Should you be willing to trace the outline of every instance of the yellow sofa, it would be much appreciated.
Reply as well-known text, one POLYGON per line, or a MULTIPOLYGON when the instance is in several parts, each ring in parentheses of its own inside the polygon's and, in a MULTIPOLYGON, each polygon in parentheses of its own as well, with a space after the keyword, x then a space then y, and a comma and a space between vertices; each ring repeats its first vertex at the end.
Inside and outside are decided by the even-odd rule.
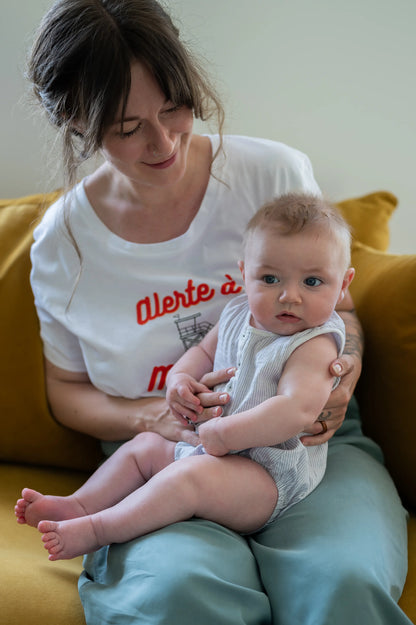
MULTIPOLYGON (((44 388, 41 341, 29 281, 30 263, 29 254, 33 228, 47 206, 58 197, 59 192, 10 200, 0 200, 0 381, 0 407, 2 422, 0 441, 0 622, 9 625, 86 625, 77 590, 77 578, 81 570, 81 559, 50 563, 35 530, 19 527, 14 518, 13 506, 23 486, 28 485, 42 491, 66 494, 79 485, 100 459, 99 445, 93 440, 59 426, 49 414, 44 388)), ((413 444, 416 439, 416 419, 412 418, 416 404, 416 256, 388 255, 389 219, 398 202, 389 192, 379 192, 340 203, 340 208, 354 228, 353 263, 358 273, 351 288, 364 330, 366 343, 363 373, 357 391, 365 431, 381 444, 389 468, 405 504, 413 511, 409 523, 409 574, 400 604, 411 620, 416 622, 416 492, 414 479, 416 466, 413 444)))

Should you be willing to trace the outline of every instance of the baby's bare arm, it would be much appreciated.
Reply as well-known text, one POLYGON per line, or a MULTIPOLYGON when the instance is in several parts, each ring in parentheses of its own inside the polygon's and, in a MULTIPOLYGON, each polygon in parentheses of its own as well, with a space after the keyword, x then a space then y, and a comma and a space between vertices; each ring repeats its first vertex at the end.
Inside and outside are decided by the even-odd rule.
POLYGON ((239 450, 254 446, 265 446, 280 443, 303 431, 313 423, 325 404, 332 388, 333 378, 329 370, 329 366, 336 356, 336 345, 331 335, 323 335, 312 339, 295 350, 287 362, 277 388, 277 395, 267 400, 254 408, 223 419, 214 419, 199 427, 199 433, 201 441, 207 451, 213 455, 223 455, 233 450, 239 450))
POLYGON ((201 400, 198 396, 201 393, 210 393, 210 388, 199 381, 204 375, 212 371, 217 340, 218 329, 216 325, 204 338, 199 344, 189 349, 177 362, 170 370, 167 377, 167 386, 166 397, 170 408, 173 414, 178 418, 184 417, 193 421, 197 421, 199 416, 203 411, 201 400))
POLYGON ((347 310, 341 310, 337 311, 345 323, 346 331, 346 343, 343 355, 331 364, 333 374, 341 377, 341 383, 330 396, 328 401, 319 415, 319 420, 325 421, 327 427, 325 433, 319 421, 317 421, 304 431, 314 436, 307 436, 302 439, 303 445, 310 446, 328 441, 335 433, 343 423, 348 405, 353 393, 361 372, 364 341, 361 325, 353 308, 352 300, 350 299, 351 308, 347 310))

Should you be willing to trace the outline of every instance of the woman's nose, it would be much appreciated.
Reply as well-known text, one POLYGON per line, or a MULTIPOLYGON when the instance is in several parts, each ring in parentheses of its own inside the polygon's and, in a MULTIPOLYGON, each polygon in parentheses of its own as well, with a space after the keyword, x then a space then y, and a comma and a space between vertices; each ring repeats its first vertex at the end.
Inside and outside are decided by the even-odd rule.
POLYGON ((152 127, 151 142, 151 148, 152 154, 156 157, 160 156, 167 157, 171 156, 174 148, 174 140, 171 138, 169 130, 159 122, 152 127))

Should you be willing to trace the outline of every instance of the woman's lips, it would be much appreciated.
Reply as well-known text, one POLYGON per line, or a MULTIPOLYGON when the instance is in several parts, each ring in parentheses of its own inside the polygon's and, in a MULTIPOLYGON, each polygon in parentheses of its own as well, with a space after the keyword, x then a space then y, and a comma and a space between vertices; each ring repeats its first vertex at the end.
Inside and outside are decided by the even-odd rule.
POLYGON ((177 156, 177 152, 171 156, 171 157, 164 161, 156 163, 146 163, 148 166, 154 169, 164 169, 170 167, 175 161, 177 156))

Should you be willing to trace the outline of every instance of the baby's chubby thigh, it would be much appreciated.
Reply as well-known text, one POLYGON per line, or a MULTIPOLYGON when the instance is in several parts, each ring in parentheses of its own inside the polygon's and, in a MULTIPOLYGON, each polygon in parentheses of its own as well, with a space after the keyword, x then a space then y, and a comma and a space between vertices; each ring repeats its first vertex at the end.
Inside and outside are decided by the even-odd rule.
POLYGON ((250 459, 235 454, 217 457, 207 454, 203 454, 183 458, 175 462, 176 468, 180 471, 182 484, 186 483, 194 500, 194 516, 215 522, 240 533, 250 533, 260 528, 268 521, 277 503, 278 493, 275 482, 269 473, 262 466, 250 459))

